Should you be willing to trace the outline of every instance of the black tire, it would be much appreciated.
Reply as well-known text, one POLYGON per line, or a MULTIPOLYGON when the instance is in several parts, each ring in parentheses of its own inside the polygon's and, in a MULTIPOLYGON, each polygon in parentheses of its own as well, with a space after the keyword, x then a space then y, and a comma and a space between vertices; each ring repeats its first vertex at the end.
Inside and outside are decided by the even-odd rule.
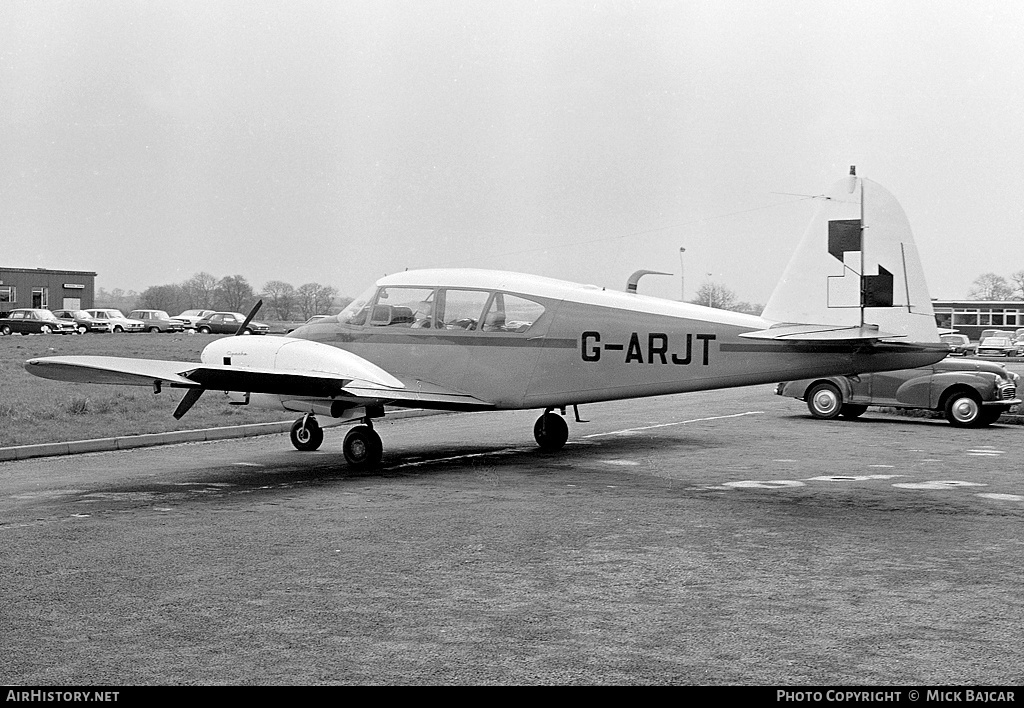
POLYGON ((118 325, 114 325, 112 332, 116 334, 119 333, 123 333, 124 331, 122 327, 118 325))
POLYGON ((147 329, 148 333, 159 333, 160 331, 159 327, 154 326, 147 329))
POLYGON ((850 419, 854 419, 862 415, 867 410, 868 406, 857 404, 847 404, 843 403, 840 408, 840 415, 845 418, 850 419))
POLYGON ((982 409, 980 424, 982 426, 987 426, 996 423, 1004 411, 1003 409, 999 408, 986 407, 982 409))
POLYGON ((0 335, 8 336, 12 333, 11 328, 6 325, 2 325, 4 326, 0 326, 0 335))
POLYGON ((805 398, 808 409, 815 418, 827 420, 834 419, 840 415, 843 407, 842 394, 836 386, 830 383, 820 383, 813 386, 807 393, 805 398))
POLYGON ((535 423, 534 430, 535 441, 544 452, 554 452, 560 450, 568 440, 568 427, 562 416, 548 412, 539 417, 535 423))
POLYGON ((374 467, 380 464, 382 457, 382 442, 376 431, 366 425, 356 425, 346 434, 343 444, 343 451, 346 461, 351 467, 358 468, 374 467))
POLYGON ((205 326, 200 328, 197 331, 201 334, 210 334, 211 332, 210 328, 205 326))
POLYGON ((298 420, 291 426, 290 438, 293 445, 297 450, 304 451, 313 451, 319 448, 323 441, 324 437, 323 431, 315 419, 311 418, 298 420), (306 420, 306 426, 303 426, 303 420, 306 420))
POLYGON ((973 428, 982 426, 984 418, 983 410, 979 397, 974 392, 956 392, 949 396, 944 407, 945 416, 949 423, 955 427, 973 428))

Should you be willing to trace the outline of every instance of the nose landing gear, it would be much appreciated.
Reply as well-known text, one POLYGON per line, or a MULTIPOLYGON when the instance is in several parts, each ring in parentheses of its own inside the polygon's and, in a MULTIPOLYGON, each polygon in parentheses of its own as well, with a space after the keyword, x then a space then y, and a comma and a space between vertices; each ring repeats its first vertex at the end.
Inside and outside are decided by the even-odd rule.
POLYGON ((313 416, 308 413, 291 425, 290 438, 292 443, 295 448, 301 451, 313 451, 319 448, 323 441, 324 437, 323 431, 313 416))

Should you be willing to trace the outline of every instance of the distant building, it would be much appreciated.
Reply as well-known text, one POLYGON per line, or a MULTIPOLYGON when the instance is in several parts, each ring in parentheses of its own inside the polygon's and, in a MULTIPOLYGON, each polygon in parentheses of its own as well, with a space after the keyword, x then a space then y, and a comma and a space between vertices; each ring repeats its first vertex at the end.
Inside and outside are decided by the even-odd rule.
POLYGON ((40 308, 53 310, 66 309, 84 309, 94 307, 96 272, 63 270, 10 268, 0 266, 0 312, 7 312, 16 308, 40 308))
POLYGON ((969 300, 945 300, 933 299, 932 303, 938 328, 954 329, 976 341, 984 329, 1005 329, 1011 332, 1018 328, 1024 328, 1024 300, 995 300, 991 301, 969 300))

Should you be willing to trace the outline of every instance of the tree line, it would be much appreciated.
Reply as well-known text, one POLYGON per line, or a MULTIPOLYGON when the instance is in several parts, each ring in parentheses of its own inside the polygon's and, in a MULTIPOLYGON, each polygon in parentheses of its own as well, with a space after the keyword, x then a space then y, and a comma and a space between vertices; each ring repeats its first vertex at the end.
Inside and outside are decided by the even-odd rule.
POLYGON ((258 293, 242 274, 218 278, 206 272, 199 272, 181 283, 152 286, 140 293, 116 288, 109 292, 99 287, 96 297, 97 307, 112 307, 127 312, 133 309, 149 309, 164 310, 173 316, 189 309, 204 309, 247 313, 257 299, 263 298, 263 316, 285 321, 296 319, 304 320, 316 314, 328 314, 347 303, 338 301, 338 288, 313 282, 295 287, 284 281, 276 280, 268 281, 258 293))
POLYGON ((992 272, 980 275, 973 283, 968 293, 968 299, 987 300, 1024 300, 1024 269, 1013 273, 1007 278, 992 272))

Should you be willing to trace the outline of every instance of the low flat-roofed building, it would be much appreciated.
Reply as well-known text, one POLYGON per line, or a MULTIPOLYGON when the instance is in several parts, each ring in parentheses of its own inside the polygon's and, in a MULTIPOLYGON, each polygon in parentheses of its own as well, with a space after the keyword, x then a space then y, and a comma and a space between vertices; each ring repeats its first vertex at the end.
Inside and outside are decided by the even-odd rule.
POLYGON ((94 308, 96 272, 37 268, 33 269, 21 268, 11 268, 0 266, 0 312, 6 312, 18 308, 40 308, 54 310, 66 309, 72 310, 94 308))
POLYGON ((1013 332, 1019 328, 1024 328, 1024 300, 947 300, 933 299, 932 303, 938 328, 952 329, 974 340, 978 339, 984 329, 1001 329, 1013 332))

